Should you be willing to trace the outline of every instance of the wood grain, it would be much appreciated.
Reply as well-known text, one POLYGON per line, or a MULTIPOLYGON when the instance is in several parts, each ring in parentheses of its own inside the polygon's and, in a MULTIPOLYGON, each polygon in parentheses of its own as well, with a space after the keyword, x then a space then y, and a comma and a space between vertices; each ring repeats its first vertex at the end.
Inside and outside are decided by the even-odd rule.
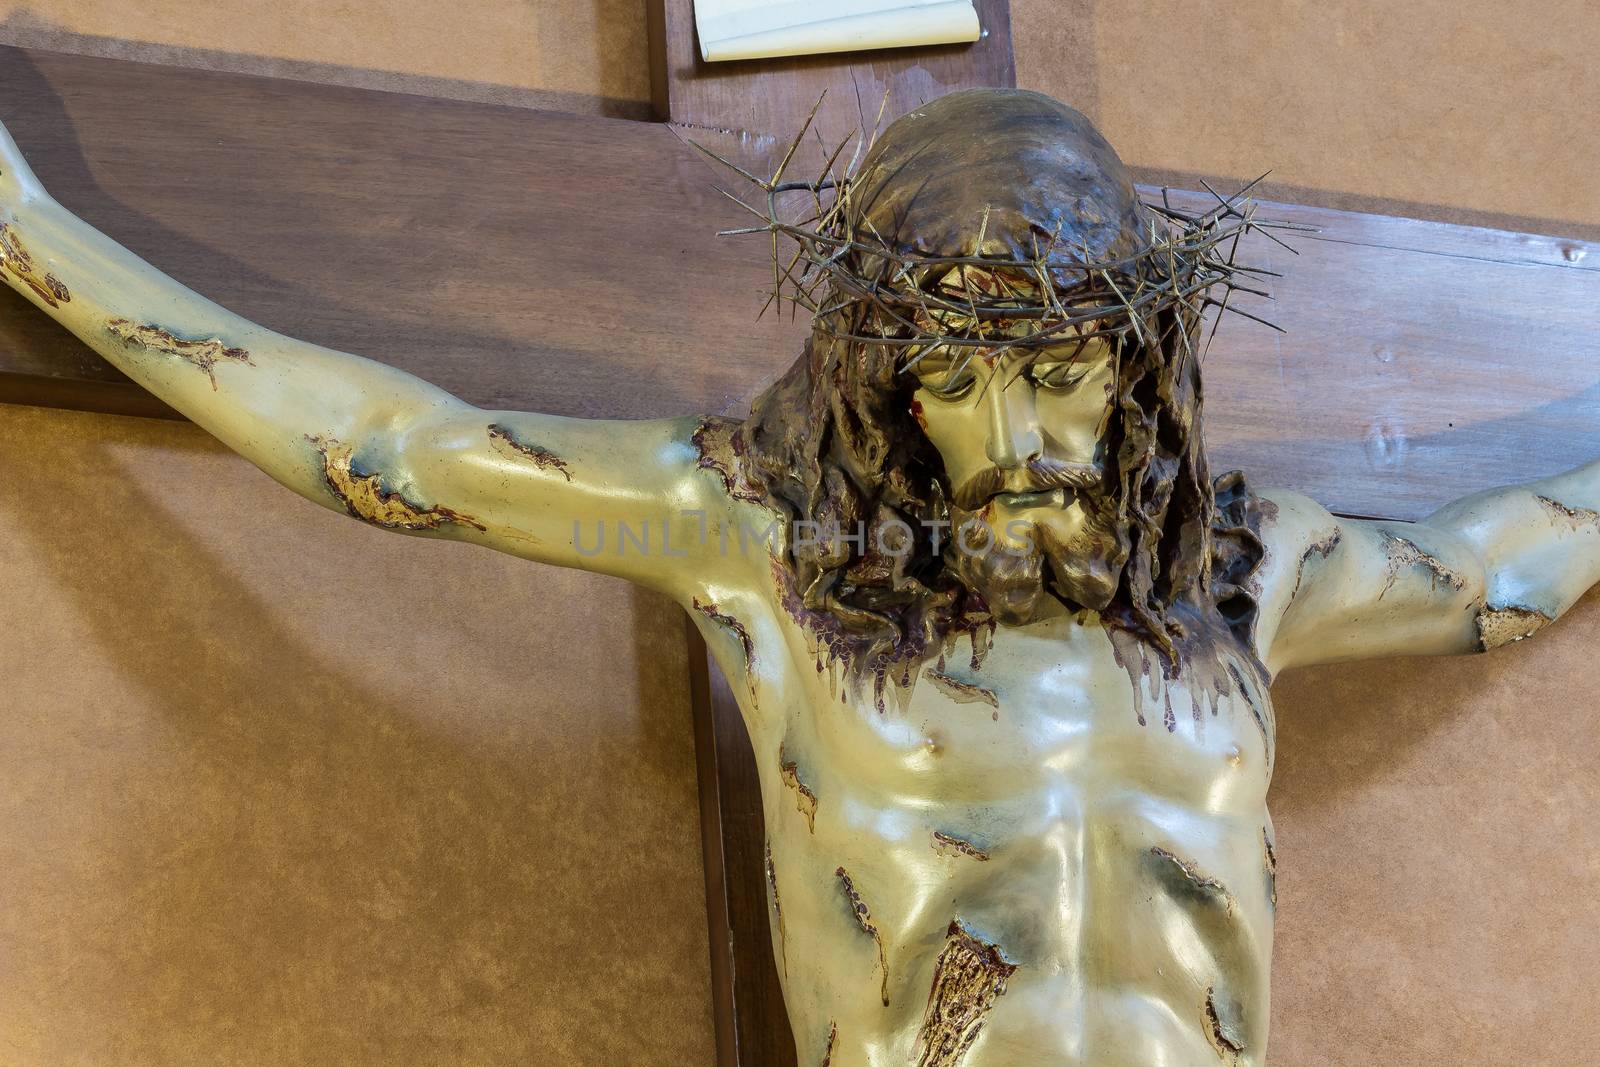
MULTIPOLYGON (((767 254, 759 245, 716 237, 716 230, 738 224, 737 208, 718 201, 711 170, 662 125, 600 119, 227 74, 0 48, 0 115, 49 190, 75 212, 180 280, 273 329, 402 366, 480 405, 626 417, 720 410, 748 396, 794 351, 803 328, 774 318, 753 327, 767 254)), ((0 299, 0 375, 119 385, 138 411, 137 389, 7 290, 0 299)))

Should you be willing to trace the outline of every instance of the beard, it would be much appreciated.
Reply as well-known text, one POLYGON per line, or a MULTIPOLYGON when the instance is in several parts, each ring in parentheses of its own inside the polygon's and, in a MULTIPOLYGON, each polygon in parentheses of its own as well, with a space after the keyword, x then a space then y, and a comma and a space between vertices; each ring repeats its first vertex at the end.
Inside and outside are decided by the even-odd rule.
POLYGON ((951 508, 952 536, 946 550, 947 562, 966 587, 983 598, 998 622, 1016 626, 1035 619, 1050 597, 1070 607, 1104 610, 1115 596, 1130 547, 1118 506, 1102 492, 1069 492, 1063 505, 1012 509, 992 501, 977 512, 951 508))

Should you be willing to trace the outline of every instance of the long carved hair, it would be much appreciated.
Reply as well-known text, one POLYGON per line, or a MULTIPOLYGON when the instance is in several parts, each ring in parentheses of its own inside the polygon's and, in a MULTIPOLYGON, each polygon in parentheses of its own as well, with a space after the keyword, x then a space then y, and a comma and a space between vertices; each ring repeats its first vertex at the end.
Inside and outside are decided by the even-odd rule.
MULTIPOLYGON (((948 633, 987 618, 987 606, 957 578, 949 553, 934 550, 930 524, 949 521, 949 487, 942 461, 909 410, 916 381, 903 367, 903 349, 870 341, 874 311, 855 284, 834 284, 802 355, 755 403, 739 433, 749 472, 787 517, 851 533, 864 526, 866 537, 790 539, 782 563, 798 609, 828 642, 844 642, 870 670, 918 655, 948 633), (907 525, 914 534, 910 552, 897 544, 907 525)), ((1146 217, 1121 161, 1081 114, 1045 96, 1011 91, 974 91, 946 96, 890 125, 861 166, 850 211, 886 244, 923 254, 1025 258, 1043 233, 1076 252, 1074 261, 1049 264, 1083 275, 1086 261, 1133 263, 1146 217)), ((1187 632, 1220 614, 1226 626, 1245 638, 1254 614, 1244 586, 1261 555, 1252 499, 1236 474, 1211 484, 1202 441, 1199 349, 1201 297, 1188 294, 1139 314, 1117 344, 1115 410, 1102 444, 1107 471, 1108 528, 1124 531, 1126 551, 1113 599, 1101 616, 1174 659, 1187 632)))

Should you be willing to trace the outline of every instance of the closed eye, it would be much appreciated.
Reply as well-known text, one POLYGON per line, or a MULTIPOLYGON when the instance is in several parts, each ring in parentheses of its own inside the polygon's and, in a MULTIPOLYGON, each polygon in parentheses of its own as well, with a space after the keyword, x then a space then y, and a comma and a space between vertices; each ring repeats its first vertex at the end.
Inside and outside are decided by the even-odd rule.
POLYGON ((976 381, 976 375, 968 368, 962 368, 959 373, 948 372, 922 379, 924 389, 941 401, 952 402, 963 398, 970 392, 976 381))
POLYGON ((1028 376, 1040 388, 1055 390, 1064 390, 1072 388, 1087 375, 1092 368, 1093 364, 1068 361, 1051 363, 1037 362, 1028 369, 1028 376))
POLYGON ((976 378, 968 360, 950 356, 944 351, 935 351, 916 364, 914 370, 920 386, 940 401, 955 401, 965 396, 974 385, 976 378))

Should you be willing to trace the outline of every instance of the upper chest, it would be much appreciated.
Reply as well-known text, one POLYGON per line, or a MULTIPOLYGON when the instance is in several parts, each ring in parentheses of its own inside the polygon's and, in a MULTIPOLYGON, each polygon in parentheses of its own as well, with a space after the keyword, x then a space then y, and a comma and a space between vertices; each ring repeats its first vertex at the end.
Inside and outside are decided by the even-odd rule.
POLYGON ((1094 621, 1058 617, 1042 623, 963 635, 922 661, 900 665, 879 677, 860 674, 813 638, 788 634, 786 668, 777 681, 781 762, 826 775, 864 799, 895 797, 919 803, 982 804, 1038 794, 1109 802, 1120 796, 1169 798, 1190 807, 1261 802, 1270 770, 1271 713, 1266 691, 1246 664, 1212 653, 1171 673, 1154 653, 1122 634, 1114 635, 1094 621))

